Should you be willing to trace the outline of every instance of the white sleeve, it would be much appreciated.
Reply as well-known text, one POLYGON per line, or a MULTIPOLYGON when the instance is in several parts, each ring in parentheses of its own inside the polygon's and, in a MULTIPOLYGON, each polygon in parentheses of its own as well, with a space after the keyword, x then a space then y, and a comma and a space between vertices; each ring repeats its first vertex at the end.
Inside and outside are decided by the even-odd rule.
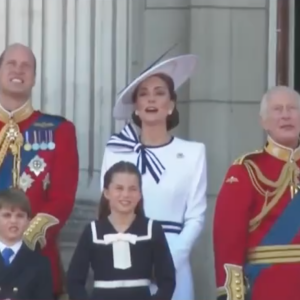
POLYGON ((102 162, 100 177, 100 189, 101 193, 103 191, 104 181, 104 176, 106 172, 109 168, 110 167, 109 160, 109 151, 106 147, 105 149, 102 162))
POLYGON ((203 228, 204 224, 206 207, 207 207, 206 191, 207 187, 207 173, 206 154, 205 147, 202 143, 200 150, 197 154, 198 158, 195 164, 195 168, 192 174, 191 183, 189 190, 186 210, 184 216, 184 222, 183 229, 178 238, 175 245, 172 245, 171 250, 175 266, 177 271, 181 267, 182 263, 189 258, 190 253, 196 240, 199 236, 203 228))

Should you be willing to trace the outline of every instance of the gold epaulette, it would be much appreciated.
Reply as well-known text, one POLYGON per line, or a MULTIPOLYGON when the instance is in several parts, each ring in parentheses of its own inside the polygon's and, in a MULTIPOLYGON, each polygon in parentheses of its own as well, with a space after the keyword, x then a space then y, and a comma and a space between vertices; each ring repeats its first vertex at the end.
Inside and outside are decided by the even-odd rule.
POLYGON ((243 164, 245 159, 250 157, 250 156, 259 154, 263 152, 264 150, 262 149, 260 150, 256 150, 252 152, 247 153, 239 157, 234 161, 233 165, 241 165, 243 164))
POLYGON ((59 224, 59 220, 55 217, 51 215, 44 213, 38 213, 31 221, 29 226, 25 232, 24 231, 23 239, 26 244, 29 248, 33 250, 35 249, 38 241, 42 249, 46 244, 46 233, 47 229, 55 225, 59 224))

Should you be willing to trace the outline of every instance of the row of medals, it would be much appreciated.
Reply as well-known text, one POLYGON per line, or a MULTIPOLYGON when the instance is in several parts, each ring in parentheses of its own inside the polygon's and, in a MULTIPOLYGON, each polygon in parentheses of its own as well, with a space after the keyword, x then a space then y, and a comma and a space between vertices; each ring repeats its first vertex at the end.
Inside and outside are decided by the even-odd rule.
MULTIPOLYGON (((54 142, 52 141, 47 142, 43 141, 44 142, 38 143, 36 142, 37 138, 36 137, 36 133, 34 134, 35 136, 35 141, 33 144, 29 143, 29 141, 28 132, 25 133, 26 138, 26 142, 24 145, 24 149, 25 151, 29 151, 34 150, 32 151, 45 150, 54 150, 56 146, 54 142)), ((51 131, 51 136, 53 136, 53 134, 51 131)), ((50 131, 48 136, 50 137, 50 131)))
POLYGON ((54 150, 55 148, 55 143, 53 142, 45 143, 47 142, 43 142, 41 143, 35 143, 31 144, 29 143, 25 143, 24 148, 25 151, 29 151, 34 150, 34 151, 43 150, 54 150))

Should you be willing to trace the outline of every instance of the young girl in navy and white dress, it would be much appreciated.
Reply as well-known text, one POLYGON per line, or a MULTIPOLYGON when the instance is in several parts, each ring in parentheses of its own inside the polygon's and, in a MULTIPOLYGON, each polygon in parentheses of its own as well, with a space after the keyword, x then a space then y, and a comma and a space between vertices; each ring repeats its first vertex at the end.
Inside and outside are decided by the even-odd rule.
MULTIPOLYGON (((197 61, 197 57, 193 55, 183 55, 162 62, 149 69, 136 79, 120 93, 114 108, 114 117, 119 120, 127 120, 132 119, 132 123, 127 124, 121 132, 112 136, 106 147, 102 164, 101 187, 103 187, 103 180, 106 170, 115 163, 122 160, 130 161, 137 165, 143 177, 143 192, 146 217, 159 221, 163 227, 173 258, 176 270, 176 287, 172 300, 194 300, 193 282, 190 261, 190 254, 193 246, 203 228, 206 208, 206 188, 207 182, 205 145, 199 142, 183 140, 170 134, 170 130, 176 127, 179 122, 179 115, 176 105, 177 96, 175 91, 191 76, 197 61), (140 134, 138 134, 134 125, 140 128, 140 134)), ((153 285, 151 289, 154 293, 157 287, 153 285)))
POLYGON ((164 233, 160 224, 144 216, 141 188, 141 175, 134 164, 122 161, 112 166, 106 173, 104 177, 104 188, 100 204, 99 219, 87 225, 81 236, 72 258, 67 275, 67 283, 69 298, 73 300, 93 299, 98 300, 171 300, 175 287, 175 270, 172 258, 164 233), (85 287, 90 266, 94 274, 94 287, 90 296, 85 287), (154 277, 158 287, 157 292, 151 296, 150 289, 150 283, 154 277))

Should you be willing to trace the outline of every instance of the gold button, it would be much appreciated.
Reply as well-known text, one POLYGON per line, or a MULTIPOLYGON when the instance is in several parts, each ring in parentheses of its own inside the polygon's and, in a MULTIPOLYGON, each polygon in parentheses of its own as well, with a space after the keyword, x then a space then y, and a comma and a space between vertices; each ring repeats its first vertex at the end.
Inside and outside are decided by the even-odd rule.
POLYGON ((242 297, 242 295, 240 294, 236 294, 236 298, 239 299, 243 298, 242 297))
POLYGON ((13 289, 13 292, 17 292, 18 290, 17 286, 16 288, 15 286, 13 289))
POLYGON ((240 276, 240 274, 238 273, 233 274, 235 275, 235 277, 239 278, 240 276))
POLYGON ((240 287, 236 287, 236 291, 239 292, 241 291, 241 288, 240 287))
POLYGON ((236 280, 235 282, 238 286, 239 284, 240 286, 241 282, 240 280, 236 280))

